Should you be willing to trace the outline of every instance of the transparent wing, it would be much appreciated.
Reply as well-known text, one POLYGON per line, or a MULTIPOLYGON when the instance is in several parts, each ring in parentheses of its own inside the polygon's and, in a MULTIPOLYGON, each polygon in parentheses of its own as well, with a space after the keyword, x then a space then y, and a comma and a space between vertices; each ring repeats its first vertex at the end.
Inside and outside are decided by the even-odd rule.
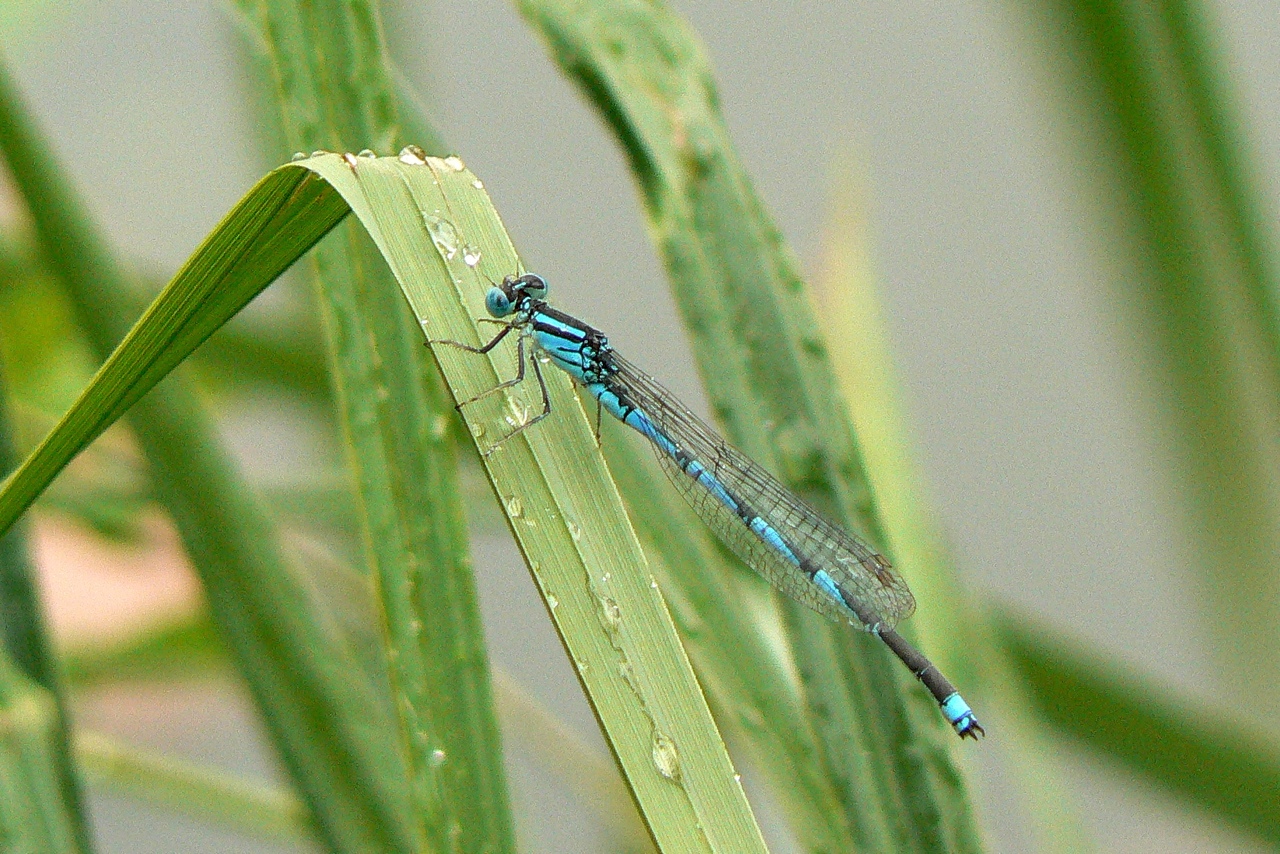
POLYGON ((802 568, 749 526, 737 512, 706 487, 679 462, 655 444, 656 453, 669 479, 703 521, 732 551, 786 595, 832 619, 871 628, 878 624, 891 626, 910 615, 916 604, 905 582, 884 557, 865 542, 822 518, 763 468, 730 445, 649 376, 612 351, 608 358, 615 369, 607 383, 649 418, 684 453, 700 462, 742 507, 747 507, 776 532, 802 561, 802 568), (848 607, 810 577, 815 569, 824 570, 834 583, 848 607))

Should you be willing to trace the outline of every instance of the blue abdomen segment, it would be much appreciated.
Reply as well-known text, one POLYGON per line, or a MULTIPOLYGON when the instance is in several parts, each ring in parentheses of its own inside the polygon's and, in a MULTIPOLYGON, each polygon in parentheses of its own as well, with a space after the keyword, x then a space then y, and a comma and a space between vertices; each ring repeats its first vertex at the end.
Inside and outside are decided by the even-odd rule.
POLYGON ((850 607, 834 579, 824 570, 816 569, 801 559, 778 530, 726 487, 702 461, 691 456, 642 410, 623 400, 623 396, 606 382, 591 382, 584 386, 612 416, 646 437, 660 452, 671 460, 703 489, 732 513, 770 549, 787 563, 804 572, 837 607, 855 619, 860 617, 850 607))
MULTIPOLYGON (((787 561, 798 568, 802 568, 802 562, 777 530, 730 492, 722 482, 699 460, 688 455, 641 410, 632 407, 623 414, 622 405, 616 393, 598 383, 601 387, 600 392, 591 389, 613 415, 645 436, 661 451, 677 463, 683 471, 732 512, 765 543, 787 561)), ((838 603, 844 604, 833 583, 824 588, 838 603)))
POLYGON ((814 583, 839 604, 848 609, 848 607, 834 579, 824 570, 820 569, 813 574, 814 583))
POLYGON ((976 726, 977 720, 972 710, 958 692, 952 694, 940 703, 943 714, 951 724, 957 733, 963 737, 976 726))

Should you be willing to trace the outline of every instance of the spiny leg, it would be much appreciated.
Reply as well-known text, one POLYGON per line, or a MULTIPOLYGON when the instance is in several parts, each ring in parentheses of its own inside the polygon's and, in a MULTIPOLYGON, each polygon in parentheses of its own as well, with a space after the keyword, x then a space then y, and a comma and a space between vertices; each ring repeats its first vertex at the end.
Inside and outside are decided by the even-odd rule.
MULTIPOLYGON (((547 386, 535 353, 530 353, 528 359, 532 361, 534 373, 537 379, 543 402, 543 411, 511 432, 482 453, 485 457, 497 449, 508 439, 547 417, 551 411, 551 403, 547 386)), ((521 334, 517 341, 517 375, 469 399, 458 403, 455 408, 459 410, 464 406, 475 402, 503 389, 519 385, 525 378, 526 353, 525 346, 527 334, 521 334)), ((487 354, 514 329, 525 325, 516 321, 511 323, 483 317, 480 322, 498 323, 504 327, 492 340, 479 348, 460 342, 444 339, 439 339, 430 343, 446 344, 474 354, 487 354)))
POLYGON ((482 318, 477 322, 486 322, 493 323, 503 326, 502 330, 486 344, 478 348, 461 342, 445 339, 428 340, 427 344, 443 344, 455 347, 475 354, 487 354, 513 330, 524 324, 504 321, 490 318, 482 318))
MULTIPOLYGON (((525 340, 526 336, 522 334, 517 341, 517 375, 511 379, 502 382, 468 399, 456 404, 455 408, 460 410, 465 406, 475 402, 503 389, 515 386, 523 382, 525 375, 525 340)), ((491 341, 481 347, 475 347, 459 342, 441 339, 430 343, 450 345, 471 353, 480 354, 487 354, 514 329, 521 325, 508 323, 491 341)), ((490 320, 489 322, 503 322, 490 320)))
MULTIPOLYGON (((538 382, 543 401, 543 411, 533 418, 519 425, 511 432, 482 452, 482 456, 488 456, 508 440, 547 417, 552 410, 548 389, 537 358, 536 354, 532 354, 530 360, 533 366, 533 372, 538 382)), ((523 378, 523 348, 521 347, 522 364, 520 373, 523 378)), ((523 337, 520 344, 523 345, 523 337)))

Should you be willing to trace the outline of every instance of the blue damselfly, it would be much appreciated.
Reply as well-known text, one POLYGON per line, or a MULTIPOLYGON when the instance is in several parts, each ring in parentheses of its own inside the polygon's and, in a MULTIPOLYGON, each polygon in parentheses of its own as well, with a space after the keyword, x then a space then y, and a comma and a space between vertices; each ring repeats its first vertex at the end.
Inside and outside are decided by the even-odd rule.
POLYGON ((853 624, 878 636, 928 689, 959 736, 975 738, 984 732, 969 706, 936 667, 892 628, 913 612, 915 601, 906 584, 886 558, 861 539, 826 521, 759 465, 735 449, 655 381, 619 355, 599 330, 546 304, 547 282, 533 273, 506 278, 487 292, 486 309, 504 328, 482 348, 455 342, 443 342, 475 353, 487 353, 512 332, 517 332, 517 375, 458 407, 524 381, 526 365, 531 365, 543 396, 543 411, 522 423, 511 436, 549 416, 551 405, 537 355, 526 350, 526 341, 584 386, 611 415, 649 439, 670 481, 723 543, 784 594, 834 620, 853 624))

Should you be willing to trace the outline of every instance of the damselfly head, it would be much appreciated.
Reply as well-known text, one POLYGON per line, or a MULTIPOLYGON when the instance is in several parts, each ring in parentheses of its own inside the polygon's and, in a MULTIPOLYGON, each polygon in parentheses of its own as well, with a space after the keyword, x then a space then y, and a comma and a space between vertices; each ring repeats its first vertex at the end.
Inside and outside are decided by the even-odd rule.
POLYGON ((548 286, 543 278, 535 274, 524 274, 519 276, 507 276, 500 285, 493 286, 486 295, 486 308, 493 317, 498 318, 507 316, 514 312, 523 310, 528 300, 543 300, 548 292, 548 286))

